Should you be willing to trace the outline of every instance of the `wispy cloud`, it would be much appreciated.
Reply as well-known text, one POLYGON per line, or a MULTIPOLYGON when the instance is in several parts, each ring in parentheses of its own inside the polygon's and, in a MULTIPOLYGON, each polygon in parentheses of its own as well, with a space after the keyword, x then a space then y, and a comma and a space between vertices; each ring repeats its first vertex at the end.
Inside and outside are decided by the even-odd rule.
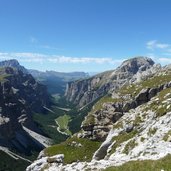
POLYGON ((11 59, 16 59, 22 62, 32 62, 43 63, 47 62, 56 63, 69 63, 74 64, 72 63, 79 64, 86 64, 90 63, 90 64, 94 63, 99 64, 111 64, 116 65, 120 64, 123 60, 124 59, 116 60, 112 59, 114 58, 102 57, 103 58, 97 57, 71 57, 55 55, 49 55, 37 53, 26 53, 28 52, 18 53, 19 52, 12 53, 0 52, 0 60, 11 59))
POLYGON ((64 49, 53 46, 46 44, 41 44, 39 40, 38 42, 38 39, 36 37, 32 36, 30 36, 29 41, 33 46, 39 49, 42 48, 40 49, 53 50, 59 50, 57 51, 61 50, 59 51, 63 50, 64 50, 64 49))
POLYGON ((160 43, 159 41, 155 40, 151 40, 146 43, 146 47, 151 50, 158 49, 166 49, 171 48, 171 45, 166 43, 160 43))
MULTIPOLYGON (((150 53, 148 54, 147 55, 147 56, 154 60, 156 63, 161 63, 159 64, 164 65, 171 64, 171 57, 167 57, 169 56, 165 57, 164 55, 162 56, 153 54, 155 53, 150 53)), ((171 56, 171 54, 169 55, 171 56)))
POLYGON ((39 48, 51 50, 60 50, 60 51, 65 49, 58 48, 53 46, 47 45, 40 45, 39 48))
POLYGON ((32 36, 31 36, 29 40, 30 40, 30 42, 34 44, 38 42, 37 38, 36 38, 32 36))
POLYGON ((1 60, 16 59, 23 62, 43 62, 43 58, 47 57, 46 56, 46 55, 35 53, 17 53, 19 52, 15 53, 8 53, 0 52, 0 58, 1 60))
POLYGON ((110 63, 112 64, 120 62, 122 60, 114 60, 111 58, 102 58, 86 57, 80 57, 82 58, 74 57, 58 56, 54 56, 53 58, 49 58, 48 61, 58 63, 95 63, 99 64, 110 63))
POLYGON ((150 50, 150 51, 151 52, 146 55, 150 57, 155 61, 157 62, 155 63, 159 63, 163 65, 168 65, 166 64, 171 63, 171 44, 165 43, 161 43, 160 41, 156 40, 151 40, 146 43, 146 48, 150 50))
POLYGON ((170 65, 171 61, 171 58, 168 58, 162 57, 158 59, 159 62, 163 64, 168 64, 169 63, 170 65))

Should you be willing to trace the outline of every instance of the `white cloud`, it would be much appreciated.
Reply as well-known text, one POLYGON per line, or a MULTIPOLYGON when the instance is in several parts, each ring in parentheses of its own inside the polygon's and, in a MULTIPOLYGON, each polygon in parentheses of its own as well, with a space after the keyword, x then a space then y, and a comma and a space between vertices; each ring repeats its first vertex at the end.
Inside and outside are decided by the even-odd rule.
POLYGON ((148 41, 146 44, 146 47, 149 49, 153 49, 155 44, 156 44, 157 41, 155 40, 150 40, 152 41, 148 41))
POLYGON ((39 48, 41 48, 51 50, 60 50, 60 51, 64 49, 60 48, 58 48, 53 46, 45 45, 40 45, 39 48))
POLYGON ((47 57, 47 56, 42 54, 34 53, 6 53, 0 52, 0 58, 1 60, 16 59, 22 62, 42 62, 45 60, 43 59, 47 57))
POLYGON ((96 63, 98 64, 109 63, 113 64, 112 63, 120 62, 122 60, 116 61, 111 58, 102 58, 86 57, 80 57, 82 58, 74 57, 59 56, 55 56, 52 58, 50 58, 47 60, 52 62, 59 63, 96 63))
POLYGON ((171 62, 171 58, 167 58, 164 57, 160 58, 159 57, 158 61, 164 64, 170 64, 171 62))
POLYGON ((147 56, 154 60, 156 63, 160 63, 162 65, 166 65, 171 64, 171 59, 171 54, 169 55, 168 53, 167 56, 168 54, 167 58, 166 56, 165 58, 163 54, 163 56, 156 56, 155 54, 151 53, 149 54, 147 54, 147 56), (170 56, 170 57, 168 57, 169 56, 170 56))
POLYGON ((160 41, 154 40, 150 40, 152 41, 148 41, 146 44, 146 47, 151 50, 152 50, 152 53, 148 53, 147 56, 151 58, 157 63, 159 63, 163 65, 166 65, 171 63, 171 44, 163 43, 158 42, 160 41))
POLYGON ((37 48, 39 48, 51 50, 64 50, 61 48, 59 48, 45 44, 46 45, 42 44, 44 45, 40 44, 40 43, 37 38, 36 38, 32 36, 29 38, 29 41, 37 48))
POLYGON ((156 46, 156 48, 165 49, 169 47, 171 46, 168 44, 163 44, 165 43, 161 44, 163 43, 157 43, 156 46))
POLYGON ((86 64, 90 63, 90 64, 94 63, 99 64, 110 64, 114 65, 119 64, 125 59, 115 60, 111 58, 105 57, 99 58, 101 57, 94 58, 96 57, 70 57, 54 55, 48 55, 37 53, 26 53, 28 52, 18 53, 19 52, 12 53, 0 52, 0 60, 11 59, 16 59, 22 62, 34 62, 41 63, 45 62, 58 63, 69 63, 74 64, 72 63, 79 64, 86 64))
POLYGON ((144 55, 154 60, 156 60, 156 57, 154 53, 149 53, 146 55, 144 55))
POLYGON ((171 48, 171 45, 170 44, 162 43, 158 42, 160 41, 155 40, 151 40, 147 42, 146 45, 147 48, 152 50, 157 49, 165 49, 168 50, 166 49, 171 48))

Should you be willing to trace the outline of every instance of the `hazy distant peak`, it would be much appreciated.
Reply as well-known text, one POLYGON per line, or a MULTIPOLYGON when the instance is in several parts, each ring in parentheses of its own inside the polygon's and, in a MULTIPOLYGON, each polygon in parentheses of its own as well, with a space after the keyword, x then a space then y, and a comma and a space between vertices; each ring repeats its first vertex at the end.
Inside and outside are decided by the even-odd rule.
POLYGON ((15 59, 11 59, 9 60, 5 60, 0 62, 1 67, 2 65, 5 66, 16 66, 20 65, 19 62, 15 59))

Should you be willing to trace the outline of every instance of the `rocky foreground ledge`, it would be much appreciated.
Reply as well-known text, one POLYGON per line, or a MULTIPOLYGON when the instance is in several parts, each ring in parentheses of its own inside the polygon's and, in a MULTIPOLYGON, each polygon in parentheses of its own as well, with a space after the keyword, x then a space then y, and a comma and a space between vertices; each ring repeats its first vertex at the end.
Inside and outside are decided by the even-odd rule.
POLYGON ((57 169, 55 170, 59 170, 56 168, 58 168, 62 165, 64 157, 64 155, 62 154, 58 154, 60 155, 56 155, 51 157, 41 157, 28 167, 27 167, 26 171, 33 171, 46 170, 51 166, 55 168, 57 169))

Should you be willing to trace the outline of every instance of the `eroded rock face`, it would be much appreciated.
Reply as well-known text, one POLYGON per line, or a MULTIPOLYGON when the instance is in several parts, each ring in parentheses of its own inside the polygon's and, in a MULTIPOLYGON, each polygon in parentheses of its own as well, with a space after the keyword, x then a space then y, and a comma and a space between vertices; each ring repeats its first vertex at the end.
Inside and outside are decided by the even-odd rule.
MULTIPOLYGON (((147 70, 151 68, 154 64, 154 63, 151 58, 143 57, 136 57, 138 58, 133 58, 123 62, 122 65, 115 70, 102 73, 88 79, 84 80, 76 81, 68 83, 65 95, 67 100, 79 105, 77 107, 81 107, 93 101, 101 96, 102 96, 107 92, 111 90, 115 90, 122 86, 122 85, 126 83, 133 78, 134 75, 138 72, 147 70)), ((134 78, 134 82, 136 79, 138 78, 134 78)))
MULTIPOLYGON (((102 109, 98 110, 93 113, 89 113, 88 115, 83 122, 81 127, 83 132, 82 131, 82 135, 79 135, 80 137, 92 139, 93 140, 104 141, 108 134, 113 124, 119 120, 124 114, 124 113, 129 111, 130 109, 134 109, 139 106, 148 102, 149 101, 161 91, 167 87, 167 89, 171 87, 171 82, 164 84, 154 88, 150 88, 142 89, 137 95, 137 96, 132 99, 126 100, 126 99, 121 102, 117 102, 113 103, 114 102, 108 102, 104 103, 102 109), (90 122, 88 121, 89 115, 94 118, 94 122, 90 122)), ((127 132, 131 132, 133 130, 133 126, 131 123, 125 127, 125 131, 127 132)))
POLYGON ((0 145, 16 149, 21 152, 27 152, 31 150, 31 146, 40 149, 43 147, 37 142, 34 142, 23 129, 22 126, 24 126, 32 130, 40 133, 40 132, 33 122, 32 117, 32 112, 43 112, 44 109, 43 106, 49 106, 51 102, 50 101, 50 97, 46 90, 46 87, 36 82, 33 77, 29 74, 23 73, 22 71, 15 68, 8 67, 0 68, 0 78, 1 76, 0 83, 0 145))
POLYGON ((97 76, 96 78, 92 77, 92 78, 80 81, 71 82, 67 84, 67 86, 65 95, 67 100, 73 102, 74 104, 78 104, 79 107, 82 107, 87 104, 91 102, 99 97, 104 95, 104 93, 108 91, 110 88, 110 84, 108 83, 102 86, 101 85, 101 81, 102 83, 103 79, 100 75, 99 77, 97 76))

